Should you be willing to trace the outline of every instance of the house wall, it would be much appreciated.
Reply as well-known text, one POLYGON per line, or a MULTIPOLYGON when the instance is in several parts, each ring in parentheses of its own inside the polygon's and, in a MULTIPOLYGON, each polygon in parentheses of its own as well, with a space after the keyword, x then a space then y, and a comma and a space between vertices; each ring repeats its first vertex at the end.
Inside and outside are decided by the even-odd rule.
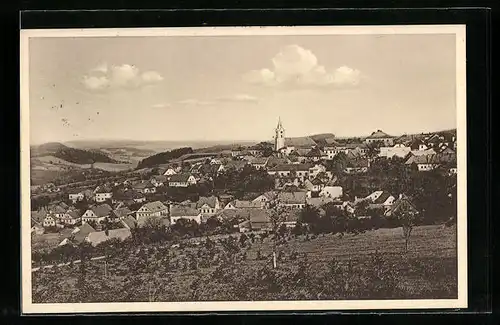
POLYGON ((171 216, 170 219, 171 224, 175 224, 178 220, 183 219, 193 220, 200 224, 201 224, 201 213, 200 215, 194 216, 171 216))

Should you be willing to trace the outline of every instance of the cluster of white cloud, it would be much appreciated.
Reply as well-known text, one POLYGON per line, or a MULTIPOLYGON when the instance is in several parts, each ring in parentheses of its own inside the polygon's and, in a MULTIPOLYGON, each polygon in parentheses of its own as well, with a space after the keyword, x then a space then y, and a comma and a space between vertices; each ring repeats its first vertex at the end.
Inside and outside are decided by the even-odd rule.
POLYGON ((149 71, 141 72, 138 68, 133 65, 126 64, 109 66, 104 63, 93 69, 87 75, 83 76, 83 83, 86 88, 92 90, 101 90, 111 88, 132 88, 157 83, 163 80, 163 78, 157 71, 149 71))
POLYGON ((323 66, 318 64, 318 59, 312 52, 297 45, 287 45, 272 59, 273 69, 267 69, 253 70, 243 75, 243 80, 249 83, 270 86, 314 86, 355 86, 359 84, 362 78, 361 71, 345 66, 342 66, 333 71, 329 71, 323 66))

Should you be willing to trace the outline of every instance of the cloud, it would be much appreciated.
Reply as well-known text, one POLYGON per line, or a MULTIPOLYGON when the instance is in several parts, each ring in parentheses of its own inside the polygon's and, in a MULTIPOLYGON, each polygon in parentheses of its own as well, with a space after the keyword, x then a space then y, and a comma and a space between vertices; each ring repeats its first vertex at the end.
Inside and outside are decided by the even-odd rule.
POLYGON ((150 71, 142 72, 134 65, 127 64, 108 66, 105 62, 95 68, 91 69, 89 73, 83 77, 83 83, 86 88, 92 90, 100 90, 108 88, 134 88, 157 83, 162 81, 163 77, 156 71, 150 71))
POLYGON ((212 105, 213 103, 212 101, 208 101, 193 99, 186 99, 176 102, 179 104, 189 106, 203 106, 212 105))
POLYGON ((358 85, 363 77, 360 71, 346 66, 342 66, 332 71, 327 70, 323 65, 319 65, 317 57, 312 52, 297 45, 288 45, 272 58, 272 69, 266 68, 258 70, 252 70, 243 75, 243 80, 249 83, 267 86, 291 86, 295 87, 326 86, 332 86, 341 87, 358 85))
POLYGON ((171 107, 171 105, 167 103, 160 103, 152 105, 152 108, 166 108, 171 107))
POLYGON ((259 101, 258 98, 250 95, 244 94, 234 94, 236 95, 221 97, 217 98, 217 101, 226 102, 241 102, 256 103, 259 101))

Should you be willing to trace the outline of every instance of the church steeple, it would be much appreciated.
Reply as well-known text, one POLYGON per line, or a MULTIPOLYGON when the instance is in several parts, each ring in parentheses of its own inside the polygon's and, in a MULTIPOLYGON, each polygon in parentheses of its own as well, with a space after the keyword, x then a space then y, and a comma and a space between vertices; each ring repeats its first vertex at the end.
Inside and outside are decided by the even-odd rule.
POLYGON ((281 148, 285 147, 285 130, 283 127, 280 116, 278 122, 276 129, 275 130, 275 151, 279 151, 281 148))

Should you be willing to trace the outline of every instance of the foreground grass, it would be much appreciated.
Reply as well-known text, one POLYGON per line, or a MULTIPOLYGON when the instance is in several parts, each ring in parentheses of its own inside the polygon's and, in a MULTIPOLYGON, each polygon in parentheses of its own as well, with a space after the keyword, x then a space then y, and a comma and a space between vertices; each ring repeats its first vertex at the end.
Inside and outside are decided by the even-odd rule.
POLYGON ((272 268, 272 241, 268 239, 249 243, 238 251, 229 252, 219 244, 211 251, 202 246, 171 249, 166 246, 148 246, 141 249, 126 249, 106 261, 89 262, 83 274, 79 265, 44 270, 33 274, 33 298, 35 303, 80 302, 171 301, 275 300, 320 299, 448 299, 457 298, 456 227, 424 226, 415 228, 410 243, 410 250, 406 255, 403 251, 404 243, 401 229, 380 229, 357 235, 325 235, 310 239, 300 236, 291 239, 278 247, 279 256, 277 269, 272 268))

